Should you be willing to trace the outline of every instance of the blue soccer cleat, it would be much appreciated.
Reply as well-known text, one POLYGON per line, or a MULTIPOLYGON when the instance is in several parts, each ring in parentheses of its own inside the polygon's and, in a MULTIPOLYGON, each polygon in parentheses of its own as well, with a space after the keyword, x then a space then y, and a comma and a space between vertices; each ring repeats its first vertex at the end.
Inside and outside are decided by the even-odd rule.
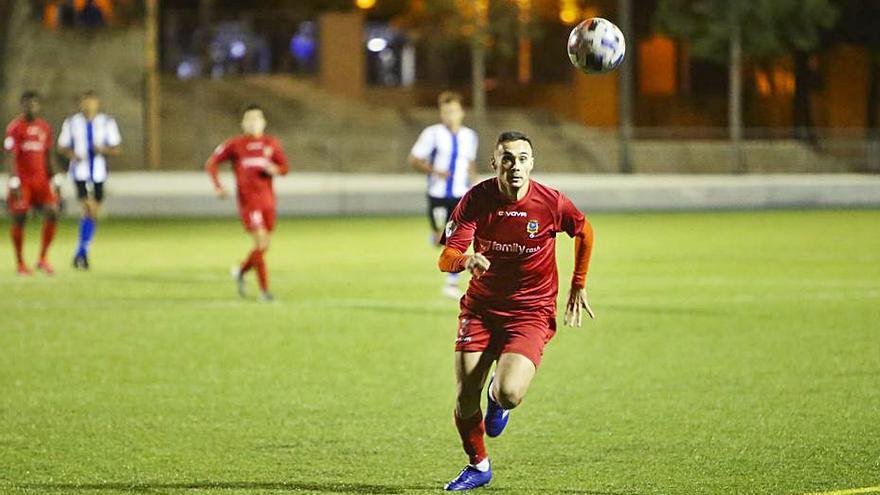
POLYGON ((467 465, 456 478, 445 485, 444 488, 447 491, 462 491, 477 488, 488 484, 491 480, 492 475, 491 471, 491 467, 486 471, 481 471, 471 465, 467 465))
POLYGON ((487 391, 487 407, 484 421, 485 431, 488 436, 493 438, 499 436, 504 430, 508 422, 510 411, 502 408, 491 396, 491 389, 494 378, 494 372, 490 379, 487 391))

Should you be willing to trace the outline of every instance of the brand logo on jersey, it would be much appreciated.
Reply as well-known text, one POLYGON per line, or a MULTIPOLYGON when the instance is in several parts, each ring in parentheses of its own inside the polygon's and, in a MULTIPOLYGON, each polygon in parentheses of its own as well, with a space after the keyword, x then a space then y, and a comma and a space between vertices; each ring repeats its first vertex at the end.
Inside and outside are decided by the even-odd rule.
POLYGON ((482 252, 490 251, 502 253, 521 255, 527 255, 536 253, 542 249, 542 246, 537 246, 531 247, 514 242, 512 243, 505 243, 487 240, 485 241, 479 240, 477 244, 480 248, 482 252))
POLYGON ((507 217, 526 217, 528 212, 512 211, 500 210, 497 212, 498 216, 507 217))
POLYGON ((267 161, 265 157, 246 157, 241 160, 241 166, 248 168, 263 168, 267 165, 267 161))
POLYGON ((526 230, 530 238, 534 238, 537 233, 538 233, 539 229, 539 225, 538 220, 534 219, 529 220, 526 226, 526 230))

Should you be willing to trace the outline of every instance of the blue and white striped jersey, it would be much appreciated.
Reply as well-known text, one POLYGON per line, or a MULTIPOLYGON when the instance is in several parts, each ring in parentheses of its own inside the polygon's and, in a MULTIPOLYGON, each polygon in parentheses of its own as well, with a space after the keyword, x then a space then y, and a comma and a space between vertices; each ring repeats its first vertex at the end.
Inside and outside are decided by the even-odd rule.
POLYGON ((106 157, 95 151, 95 146, 111 147, 121 145, 121 137, 117 124, 113 118, 100 112, 90 121, 80 112, 64 120, 58 140, 58 145, 65 148, 72 148, 77 158, 72 159, 70 163, 70 173, 74 180, 98 183, 102 183, 106 180, 108 173, 106 157))
POLYGON ((469 190, 469 178, 471 162, 476 160, 478 145, 478 137, 475 131, 466 127, 461 127, 456 134, 443 124, 435 124, 424 129, 412 149, 411 154, 416 158, 427 161, 435 171, 449 172, 449 176, 445 179, 437 179, 429 175, 427 192, 430 197, 437 198, 460 198, 469 190))

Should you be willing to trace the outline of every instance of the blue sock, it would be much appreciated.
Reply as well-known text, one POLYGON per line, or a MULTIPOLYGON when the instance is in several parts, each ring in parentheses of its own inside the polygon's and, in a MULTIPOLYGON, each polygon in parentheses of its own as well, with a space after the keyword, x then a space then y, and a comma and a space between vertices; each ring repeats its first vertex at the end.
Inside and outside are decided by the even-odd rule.
POLYGON ((80 220, 79 231, 79 244, 76 255, 79 257, 86 256, 88 253, 89 246, 94 236, 96 225, 95 220, 90 217, 85 217, 80 220))

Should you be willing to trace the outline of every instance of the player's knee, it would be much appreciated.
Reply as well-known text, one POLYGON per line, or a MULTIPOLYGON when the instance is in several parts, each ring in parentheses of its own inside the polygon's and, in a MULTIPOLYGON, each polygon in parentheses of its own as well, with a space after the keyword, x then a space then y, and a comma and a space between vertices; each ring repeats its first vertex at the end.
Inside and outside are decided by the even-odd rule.
POLYGON ((13 222, 18 226, 23 226, 26 222, 26 214, 14 214, 13 217, 13 222))
POLYGON ((58 214, 57 210, 53 209, 47 209, 45 213, 44 214, 44 218, 46 222, 52 223, 57 222, 58 216, 58 214))
POLYGON ((503 409, 512 409, 520 405, 524 398, 525 394, 525 389, 516 385, 504 383, 498 383, 494 391, 494 396, 496 400, 503 409))

